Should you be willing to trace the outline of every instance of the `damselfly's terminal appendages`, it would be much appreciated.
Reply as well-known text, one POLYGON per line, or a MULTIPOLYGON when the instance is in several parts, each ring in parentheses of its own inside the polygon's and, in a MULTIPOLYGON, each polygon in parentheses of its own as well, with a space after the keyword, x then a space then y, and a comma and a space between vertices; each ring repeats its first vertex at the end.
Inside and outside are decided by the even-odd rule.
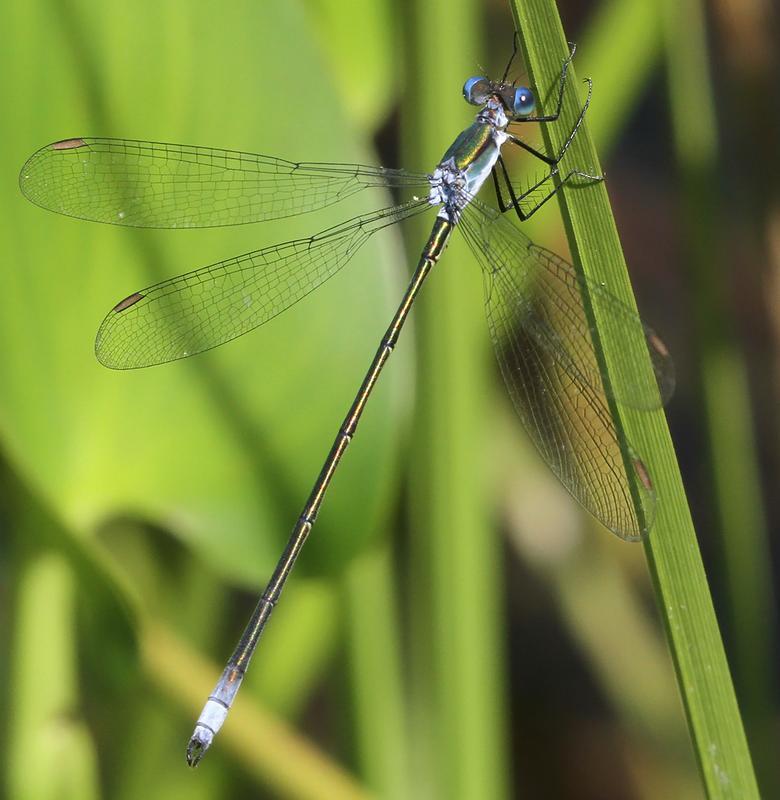
POLYGON ((559 171, 559 165, 587 113, 591 90, 560 152, 549 157, 517 136, 522 123, 557 121, 562 105, 573 48, 561 71, 555 112, 536 116, 534 93, 503 78, 497 83, 480 76, 468 79, 462 89, 466 100, 480 108, 474 123, 458 136, 430 175, 351 164, 296 163, 272 157, 202 147, 105 138, 71 138, 43 147, 26 162, 19 177, 22 191, 34 203, 63 215, 124 226, 165 228, 234 225, 281 218, 323 208, 372 186, 411 192, 410 200, 356 217, 312 236, 260 249, 169 279, 128 295, 110 310, 97 333, 96 354, 101 363, 116 369, 143 367, 183 358, 216 347, 269 321, 335 274, 374 233, 391 224, 435 208, 436 218, 408 287, 339 431, 275 570, 198 721, 187 750, 188 763, 196 766, 223 723, 261 634, 313 524, 338 463, 354 434, 366 402, 392 351, 423 282, 445 248, 453 229, 460 229, 483 270, 487 319, 501 370, 516 409, 538 450, 570 493, 607 527, 624 539, 638 540, 653 524, 654 492, 646 465, 618 435, 608 404, 609 398, 640 408, 658 408, 673 388, 673 367, 661 340, 604 287, 587 280, 556 255, 533 244, 503 213, 512 210, 522 221, 533 214, 563 186, 576 179, 586 183, 602 179, 581 170, 559 171), (645 365, 612 359, 609 383, 602 376, 584 296, 598 318, 627 331, 643 331, 656 378, 648 385, 645 365), (550 167, 546 175, 522 193, 514 188, 500 151, 506 143, 525 149, 550 167), (474 197, 489 176, 495 186, 499 211, 474 197))

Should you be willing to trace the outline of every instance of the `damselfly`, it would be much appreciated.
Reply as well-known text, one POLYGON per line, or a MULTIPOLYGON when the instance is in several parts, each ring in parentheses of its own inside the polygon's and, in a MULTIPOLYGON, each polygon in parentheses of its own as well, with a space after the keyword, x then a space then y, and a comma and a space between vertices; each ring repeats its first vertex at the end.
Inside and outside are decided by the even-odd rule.
POLYGON ((353 218, 312 236, 257 250, 163 281, 124 297, 107 315, 97 333, 96 355, 105 366, 120 369, 143 367, 187 357, 225 343, 269 321, 338 272, 375 231, 434 208, 439 209, 411 281, 342 424, 280 560, 197 723, 187 749, 188 763, 196 765, 223 724, 261 635, 316 518, 327 489, 423 283, 456 229, 461 231, 482 268, 488 324, 501 369, 513 403, 538 450, 569 492, 607 527, 624 539, 638 540, 651 526, 655 499, 648 469, 617 432, 609 407, 611 399, 638 408, 657 408, 673 390, 673 366, 662 343, 637 315, 602 286, 584 278, 560 257, 534 244, 505 217, 509 210, 525 221, 569 182, 598 182, 602 177, 578 170, 559 171, 559 164, 577 133, 589 105, 591 88, 560 152, 548 157, 516 135, 522 123, 554 123, 561 111, 573 47, 561 70, 555 113, 537 115, 532 91, 507 80, 512 58, 498 83, 481 76, 468 79, 462 88, 466 100, 480 109, 475 122, 457 137, 431 175, 354 164, 297 163, 266 156, 202 147, 105 138, 71 138, 43 147, 26 162, 19 177, 22 191, 32 202, 53 211, 78 218, 133 227, 172 228, 232 225, 283 218, 326 207, 371 186, 413 193, 402 203, 353 218), (593 315, 619 331, 642 331, 656 378, 648 385, 645 366, 619 356, 611 361, 608 382, 599 366, 593 315), (523 149, 549 166, 543 178, 521 192, 515 190, 500 151, 506 143, 523 149), (474 197, 489 176, 497 193, 498 211, 474 197))

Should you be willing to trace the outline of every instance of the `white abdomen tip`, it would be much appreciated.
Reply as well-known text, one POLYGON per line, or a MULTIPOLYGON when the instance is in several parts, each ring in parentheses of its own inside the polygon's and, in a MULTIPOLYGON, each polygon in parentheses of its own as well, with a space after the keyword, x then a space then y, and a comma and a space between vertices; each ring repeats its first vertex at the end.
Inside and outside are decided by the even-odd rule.
POLYGON ((215 734, 219 731, 227 716, 228 710, 225 704, 210 697, 204 707, 198 720, 197 725, 202 725, 208 728, 215 734))

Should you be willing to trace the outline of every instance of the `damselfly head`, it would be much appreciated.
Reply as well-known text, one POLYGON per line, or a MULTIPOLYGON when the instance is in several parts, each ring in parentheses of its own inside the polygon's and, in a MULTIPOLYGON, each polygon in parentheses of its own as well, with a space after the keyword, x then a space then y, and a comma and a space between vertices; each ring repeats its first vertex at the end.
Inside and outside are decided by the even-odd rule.
POLYGON ((508 115, 512 117, 528 117, 534 112, 536 102, 533 92, 527 87, 518 87, 512 84, 496 83, 485 77, 476 76, 468 79, 463 86, 463 95, 467 102, 473 105, 482 106, 486 105, 491 98, 498 100, 504 107, 508 115))

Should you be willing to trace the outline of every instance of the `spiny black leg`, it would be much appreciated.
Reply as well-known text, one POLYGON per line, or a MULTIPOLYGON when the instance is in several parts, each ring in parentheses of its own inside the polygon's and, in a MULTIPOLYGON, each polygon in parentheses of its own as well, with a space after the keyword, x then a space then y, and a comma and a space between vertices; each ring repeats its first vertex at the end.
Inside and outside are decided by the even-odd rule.
POLYGON ((515 32, 513 38, 513 49, 502 78, 501 81, 502 84, 506 82, 507 77, 512 64, 517 54, 519 45, 519 36, 517 32, 515 32))
POLYGON ((520 203, 534 191, 558 174, 557 167, 521 193, 516 193, 508 174, 503 158, 499 156, 497 164, 501 171, 501 175, 508 191, 511 202, 507 204, 500 190, 500 184, 498 169, 495 165, 492 172, 497 194, 499 208, 502 214, 513 208, 522 222, 528 219, 545 202, 560 189, 563 182, 559 185, 554 187, 542 200, 539 204, 528 212, 522 210, 520 203))
POLYGON ((554 114, 550 115, 518 118, 512 122, 549 122, 557 120, 560 115, 562 107, 565 84, 569 66, 573 58, 576 51, 576 44, 570 42, 570 54, 563 63, 560 80, 559 93, 556 110, 554 114))
MULTIPOLYGON (((524 149, 533 155, 551 166, 555 166, 561 160, 568 149, 578 130, 581 125, 590 103, 592 92, 592 82, 589 77, 583 81, 588 83, 588 93, 579 115, 564 144, 556 157, 552 158, 542 153, 524 142, 507 130, 507 140, 524 149)), ((528 119, 524 119, 519 121, 528 121, 528 119)))
POLYGON ((511 183, 509 182, 505 166, 502 158, 500 155, 498 160, 502 166, 505 181, 510 188, 510 203, 507 203, 504 199, 500 186, 497 169, 496 169, 495 165, 491 171, 491 175, 493 179, 496 194, 497 202, 500 212, 503 213, 514 207, 514 202, 511 198, 512 192, 511 183))
POLYGON ((537 150, 520 139, 511 134, 507 133, 508 141, 532 154, 535 157, 551 166, 555 166, 560 161, 561 155, 556 158, 552 158, 537 150))
MULTIPOLYGON (((502 213, 512 208, 516 210, 520 209, 519 200, 515 192, 506 167, 503 157, 500 154, 497 162, 500 167, 504 182, 508 190, 511 202, 507 207, 501 209, 502 213)), ((548 175, 536 184, 537 186, 550 178, 552 175, 548 175)), ((495 166, 493 170, 495 176, 497 173, 495 166)), ((528 190, 532 191, 534 187, 528 190)))
POLYGON ((580 177, 597 182, 603 181, 603 176, 596 176, 577 170, 571 170, 535 205, 529 211, 523 211, 520 205, 523 200, 548 181, 559 175, 556 167, 550 173, 539 180, 520 194, 516 193, 509 178, 503 159, 499 157, 498 162, 511 199, 511 204, 506 204, 499 190, 499 180, 495 166, 492 172, 497 193, 500 211, 504 213, 511 208, 515 210, 520 220, 524 221, 528 219, 559 191, 574 177, 580 177))

